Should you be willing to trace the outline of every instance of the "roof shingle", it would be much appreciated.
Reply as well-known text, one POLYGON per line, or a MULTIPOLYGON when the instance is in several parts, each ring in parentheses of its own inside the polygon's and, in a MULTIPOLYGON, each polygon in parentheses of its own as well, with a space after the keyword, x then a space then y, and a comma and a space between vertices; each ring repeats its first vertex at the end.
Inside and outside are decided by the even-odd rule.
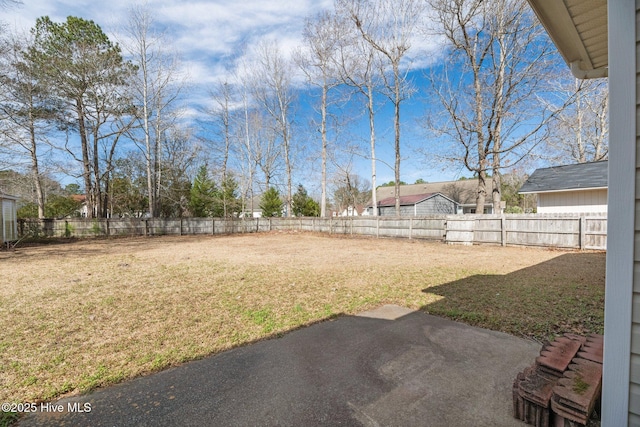
MULTIPOLYGON (((433 196, 438 193, 426 193, 422 194, 418 194, 412 195, 400 196, 400 205, 412 205, 420 202, 429 198, 433 196)), ((378 206, 381 207, 391 206, 395 206, 395 197, 389 197, 382 200, 378 201, 378 206)))
POLYGON ((579 190, 608 187, 608 161, 595 162, 567 165, 537 169, 523 185, 519 191, 520 194, 546 192, 550 191, 579 190))

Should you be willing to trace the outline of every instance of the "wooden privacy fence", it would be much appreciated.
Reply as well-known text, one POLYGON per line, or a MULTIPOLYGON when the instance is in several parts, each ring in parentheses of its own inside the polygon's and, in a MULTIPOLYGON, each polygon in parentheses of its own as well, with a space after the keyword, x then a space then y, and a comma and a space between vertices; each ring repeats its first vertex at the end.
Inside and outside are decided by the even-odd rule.
POLYGON ((575 249, 606 250, 607 216, 587 216, 560 214, 533 214, 515 215, 470 215, 448 216, 445 242, 456 244, 490 244, 551 247, 575 249))
POLYGON ((323 218, 251 218, 247 219, 191 218, 173 219, 151 218, 98 219, 22 220, 18 223, 20 235, 31 234, 35 236, 52 237, 136 236, 226 234, 288 230, 381 237, 437 240, 452 244, 487 244, 606 250, 606 216, 550 215, 515 215, 445 215, 425 217, 345 217, 323 218))

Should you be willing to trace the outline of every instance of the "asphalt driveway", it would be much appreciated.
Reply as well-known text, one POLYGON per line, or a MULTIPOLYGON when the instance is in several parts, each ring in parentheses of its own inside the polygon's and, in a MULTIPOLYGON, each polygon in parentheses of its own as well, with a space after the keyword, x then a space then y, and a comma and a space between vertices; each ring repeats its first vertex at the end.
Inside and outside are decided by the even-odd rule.
POLYGON ((19 426, 387 426, 525 426, 512 417, 511 385, 517 373, 533 362, 540 349, 539 344, 501 333, 472 327, 444 319, 394 306, 386 306, 357 316, 344 316, 289 333, 280 338, 260 342, 81 396, 63 399, 51 403, 48 411, 31 414, 20 421, 19 426), (61 413, 50 410, 62 409, 61 413))

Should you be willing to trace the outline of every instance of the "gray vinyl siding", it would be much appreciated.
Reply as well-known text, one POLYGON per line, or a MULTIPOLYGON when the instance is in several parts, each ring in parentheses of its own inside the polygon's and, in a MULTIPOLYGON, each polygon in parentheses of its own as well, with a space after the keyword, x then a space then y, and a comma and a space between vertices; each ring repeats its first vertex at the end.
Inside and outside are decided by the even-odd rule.
POLYGON ((439 214, 455 214, 456 212, 455 204, 451 201, 438 194, 428 199, 421 202, 416 205, 416 212, 417 216, 421 216, 439 214))
POLYGON ((395 207, 391 206, 390 207, 386 206, 384 207, 380 207, 379 210, 379 215, 382 216, 395 216, 395 207))
MULTIPOLYGON (((404 206, 400 206, 400 216, 405 217, 414 216, 415 205, 408 205, 404 206)), ((379 208, 379 216, 396 216, 395 210, 395 206, 384 206, 379 208)))
MULTIPOLYGON (((635 125, 636 133, 636 161, 635 202, 636 206, 635 225, 634 254, 632 312, 631 343, 630 367, 629 410, 629 425, 640 426, 640 273, 640 184, 640 160, 638 147, 640 142, 640 126, 639 128, 640 107, 637 92, 640 88, 640 68, 636 59, 636 97, 635 95, 636 112, 636 121, 635 125)), ((640 19, 640 0, 636 0, 636 58, 640 58, 640 35, 638 30, 640 19)))

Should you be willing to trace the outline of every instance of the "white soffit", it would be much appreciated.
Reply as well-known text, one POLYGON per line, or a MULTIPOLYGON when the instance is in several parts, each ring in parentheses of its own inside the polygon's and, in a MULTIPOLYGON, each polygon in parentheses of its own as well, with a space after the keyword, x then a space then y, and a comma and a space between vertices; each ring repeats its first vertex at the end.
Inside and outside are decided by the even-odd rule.
POLYGON ((578 78, 598 78, 607 76, 608 64, 607 9, 607 0, 528 0, 536 14, 574 74, 578 78))

